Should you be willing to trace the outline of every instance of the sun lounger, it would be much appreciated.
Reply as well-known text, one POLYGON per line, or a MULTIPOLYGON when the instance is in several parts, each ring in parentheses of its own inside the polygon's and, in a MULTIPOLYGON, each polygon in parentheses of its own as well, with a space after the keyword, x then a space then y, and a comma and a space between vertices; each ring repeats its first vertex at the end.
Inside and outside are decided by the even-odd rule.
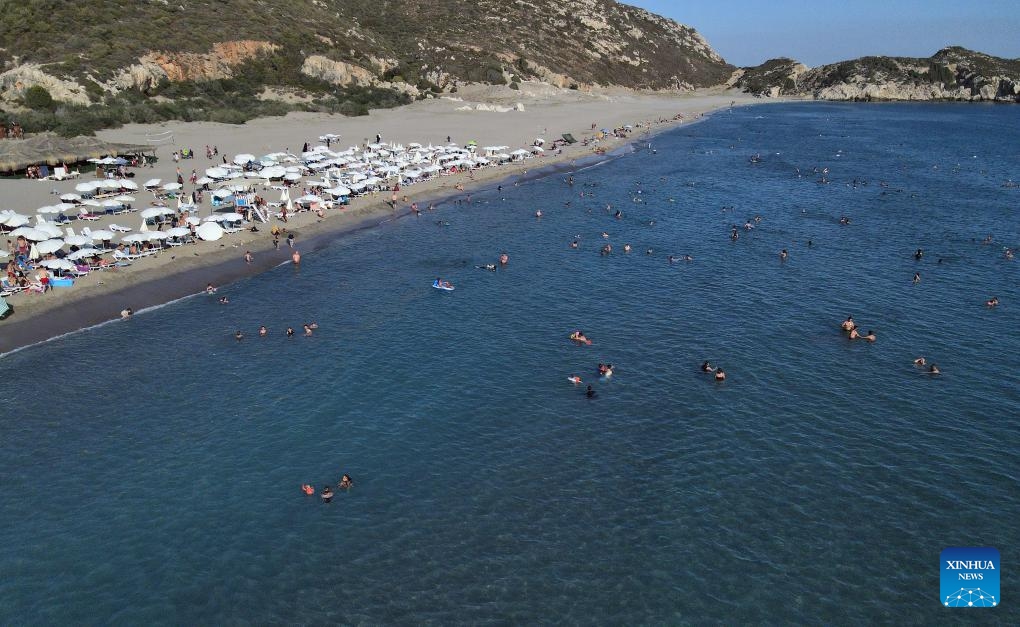
POLYGON ((98 221, 101 216, 93 214, 83 212, 78 214, 78 219, 82 220, 91 221, 98 221))

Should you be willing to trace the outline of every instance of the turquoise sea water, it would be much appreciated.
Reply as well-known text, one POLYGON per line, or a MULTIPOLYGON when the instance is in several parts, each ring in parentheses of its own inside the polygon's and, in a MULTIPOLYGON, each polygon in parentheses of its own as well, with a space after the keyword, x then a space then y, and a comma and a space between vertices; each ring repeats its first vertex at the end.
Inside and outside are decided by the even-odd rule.
POLYGON ((1020 176, 1020 108, 1003 106, 835 105, 813 103, 738 109, 662 136, 606 163, 565 174, 473 194, 471 206, 454 204, 342 238, 290 265, 221 289, 229 306, 204 295, 0 358, 0 618, 4 624, 585 623, 590 624, 930 624, 963 618, 1020 623, 1015 582, 1020 566, 1020 381, 1020 261, 1005 261, 1002 248, 1020 245, 1020 190, 1000 186, 1020 176), (1002 605, 994 610, 950 610, 939 606, 939 552, 947 546, 994 546, 1002 553, 1002 605), (343 471, 352 474, 356 488, 326 504, 300 493, 301 483, 335 484, 343 471), (847 341, 838 324, 849 314, 879 337, 874 344, 847 341), (697 370, 706 358, 726 369, 728 379, 719 385, 697 370), (315 319, 316 336, 285 338, 282 330, 315 319), (497 272, 475 269, 506 250, 511 263, 497 272), (921 354, 944 373, 929 377, 911 363, 921 354), (566 381, 577 374, 598 391, 594 400, 566 381), (579 327, 594 343, 580 348, 566 338, 579 327), (437 275, 458 286, 449 294, 429 287, 437 275), (601 361, 616 365, 611 381, 594 376, 601 361), (693 262, 668 264, 669 255, 692 254, 693 262), (600 257, 604 230, 615 252, 600 257), (756 214, 764 219, 750 232, 741 225, 756 214))

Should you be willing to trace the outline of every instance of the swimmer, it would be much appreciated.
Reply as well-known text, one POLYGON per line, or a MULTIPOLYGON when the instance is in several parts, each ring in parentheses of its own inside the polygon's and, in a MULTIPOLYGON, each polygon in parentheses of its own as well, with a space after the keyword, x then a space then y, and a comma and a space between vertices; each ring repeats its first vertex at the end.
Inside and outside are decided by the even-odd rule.
POLYGON ((499 259, 499 264, 504 266, 508 264, 509 258, 508 253, 507 255, 505 252, 500 254, 499 259))
POLYGON ((131 308, 127 308, 123 310, 120 313, 121 318, 124 319, 131 317, 133 315, 133 311, 131 308))
POLYGON ((876 336, 874 332, 875 331, 869 330, 867 334, 861 337, 864 339, 869 342, 875 342, 876 340, 876 336))
POLYGON ((609 238, 609 236, 608 232, 602 232, 601 235, 602 238, 607 239, 609 238))
POLYGON ((686 253, 683 257, 683 261, 687 262, 691 262, 693 261, 693 257, 691 255, 687 254, 686 253))
POLYGON ((710 362, 706 360, 703 363, 701 367, 701 371, 705 373, 710 373, 715 371, 716 369, 711 366, 710 362))
POLYGON ((353 485, 353 481, 349 475, 345 473, 342 476, 340 481, 338 485, 339 488, 349 490, 353 485))
POLYGON ((588 398, 592 398, 596 397, 596 393, 594 389, 593 389, 591 385, 588 385, 586 391, 586 397, 588 398))
POLYGON ((235 332, 235 338, 238 342, 242 340, 244 336, 240 330, 239 330, 235 332))
POLYGON ((667 259, 669 264, 674 264, 676 260, 676 259, 673 255, 669 255, 667 259))
POLYGON ((788 257, 788 253, 786 249, 782 249, 779 255, 782 261, 786 261, 788 257))
POLYGON ((925 366, 926 362, 925 358, 922 356, 913 360, 913 364, 919 366, 925 366))
POLYGON ((305 324, 306 325, 303 325, 304 332, 304 336, 308 337, 313 335, 313 331, 309 325, 305 324))
POLYGON ((206 293, 209 294, 215 294, 217 290, 217 289, 212 283, 208 283, 206 289, 206 293))
POLYGON ((537 218, 541 218, 542 216, 542 212, 541 210, 537 210, 535 213, 535 217, 537 218))
POLYGON ((850 340, 853 340, 860 339, 860 334, 856 326, 854 328, 850 330, 849 336, 848 336, 850 340))
POLYGON ((572 249, 576 249, 579 247, 579 243, 577 240, 573 240, 570 244, 569 247, 572 249))
POLYGON ((607 364, 602 375, 604 378, 608 378, 612 376, 614 371, 613 364, 607 364))
POLYGON ((301 256, 299 251, 295 250, 292 254, 292 263, 295 265, 299 265, 301 261, 301 256))
POLYGON ((915 251, 914 256, 915 260, 921 260, 923 256, 923 250, 919 248, 915 251))
POLYGON ((915 285, 920 283, 921 281, 921 277, 919 273, 915 272, 914 277, 913 275, 912 283, 915 285))
POLYGON ((287 327, 286 332, 286 336, 289 337, 293 337, 295 332, 293 328, 291 327, 287 327))
POLYGON ((495 272, 497 268, 495 264, 486 264, 484 267, 485 270, 491 271, 495 272))
POLYGON ((314 487, 308 484, 301 485, 301 488, 303 493, 308 496, 314 495, 315 492, 314 487))
POLYGON ((649 256, 653 254, 653 250, 652 248, 648 248, 646 251, 646 255, 650 255, 649 256))
POLYGON ((714 377, 715 381, 723 381, 726 379, 726 375, 722 368, 717 368, 714 377))
POLYGON ((332 488, 328 486, 323 488, 320 494, 321 497, 324 503, 330 503, 334 495, 332 488))
POLYGON ((598 373, 600 376, 604 374, 607 368, 605 364, 600 362, 598 365, 598 373))
POLYGON ((853 319, 852 315, 849 315, 845 321, 841 325, 842 330, 849 332, 856 328, 856 324, 853 319))
POLYGON ((219 303, 222 304, 227 304, 230 302, 229 301, 228 297, 224 296, 219 298, 219 303))
POLYGON ((264 326, 260 326, 258 332, 260 337, 264 337, 268 335, 268 331, 266 327, 264 326))
POLYGON ((993 298, 985 302, 986 306, 990 307, 994 307, 998 305, 999 301, 997 297, 993 297, 993 298))
POLYGON ((567 380, 576 385, 576 384, 580 384, 583 382, 582 381, 581 377, 575 375, 573 376, 569 376, 567 380))
POLYGON ((940 374, 940 371, 936 364, 931 364, 927 372, 934 375, 936 374, 940 374))
POLYGON ((309 328, 314 330, 319 328, 319 326, 316 321, 313 321, 307 325, 309 328))
POLYGON ((625 244, 623 249, 625 253, 627 253, 631 252, 631 248, 630 244, 625 244))

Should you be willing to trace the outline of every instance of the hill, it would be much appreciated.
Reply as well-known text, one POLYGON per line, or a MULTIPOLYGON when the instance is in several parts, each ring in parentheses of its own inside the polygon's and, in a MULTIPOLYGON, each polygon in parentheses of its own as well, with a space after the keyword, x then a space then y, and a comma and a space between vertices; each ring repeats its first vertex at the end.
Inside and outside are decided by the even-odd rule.
POLYGON ((1004 59, 957 47, 947 47, 926 58, 869 56, 810 69, 790 59, 773 59, 759 66, 743 69, 735 84, 749 92, 765 96, 798 95, 827 100, 938 100, 1020 102, 1020 59, 1004 59))
POLYGON ((567 89, 609 85, 658 90, 684 90, 723 83, 733 70, 694 29, 646 11, 609 0, 179 0, 92 0, 84 4, 54 0, 0 1, 0 107, 19 118, 29 132, 45 126, 70 134, 131 121, 148 122, 174 118, 235 122, 297 108, 363 114, 370 107, 395 105, 457 89, 465 81, 515 86, 525 80, 542 80, 567 89))

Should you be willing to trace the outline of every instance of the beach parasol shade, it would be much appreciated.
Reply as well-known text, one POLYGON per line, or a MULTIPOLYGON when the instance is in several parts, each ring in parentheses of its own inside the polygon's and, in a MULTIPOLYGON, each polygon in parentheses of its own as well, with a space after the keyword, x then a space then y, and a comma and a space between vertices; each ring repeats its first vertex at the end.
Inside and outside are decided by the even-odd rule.
POLYGON ((206 222, 197 227, 196 231, 196 235, 203 240, 208 241, 216 241, 223 237, 224 231, 222 227, 216 222, 206 222))
POLYGON ((95 241, 108 241, 113 239, 114 235, 113 231, 105 230, 97 230, 91 232, 90 237, 95 241))
POLYGON ((244 165, 257 159, 253 154, 241 153, 236 155, 233 159, 233 163, 237 165, 244 165))
POLYGON ((40 231, 47 234, 47 239, 56 238, 63 238, 63 233, 57 225, 47 222, 39 222, 35 228, 40 231))
POLYGON ((91 243, 92 239, 84 235, 73 235, 65 238, 64 242, 69 245, 74 246, 85 246, 91 243))
POLYGON ((43 241, 51 238, 48 232, 29 226, 23 226, 13 230, 7 236, 11 238, 23 237, 27 240, 32 241, 43 241))
POLYGON ((183 187, 181 184, 174 182, 163 184, 162 189, 169 191, 172 191, 180 189, 183 187))
POLYGON ((192 225, 196 225, 201 224, 201 219, 197 216, 190 216, 185 219, 185 220, 187 224, 192 225))
POLYGON ((60 200, 66 202, 76 202, 81 201, 82 198, 81 195, 72 193, 68 193, 60 195, 60 200))
POLYGON ((51 259, 42 261, 39 265, 54 270, 74 270, 75 266, 72 262, 65 259, 51 259))
POLYGON ((40 255, 49 254, 55 252, 63 247, 64 241, 60 239, 48 239, 43 241, 38 242, 35 246, 40 255))
POLYGON ((188 236, 190 235, 190 229, 183 227, 175 227, 166 231, 167 236, 176 238, 188 236))
POLYGON ((85 206, 94 207, 101 207, 102 203, 99 201, 93 199, 90 199, 82 201, 81 205, 85 206))
POLYGON ((148 188, 153 188, 158 187, 161 183, 161 179, 157 178, 147 180, 143 183, 143 187, 148 188))
POLYGON ((61 212, 62 210, 56 206, 44 206, 40 207, 36 210, 38 214, 56 214, 61 212))
POLYGON ((141 211, 139 215, 144 219, 148 219, 175 213, 173 209, 166 207, 151 207, 141 211))
POLYGON ((115 197, 114 196, 113 200, 125 203, 130 203, 136 201, 136 197, 129 195, 119 195, 115 197))
POLYGON ((106 251, 90 247, 89 247, 87 248, 80 248, 79 250, 69 253, 66 258, 73 261, 101 254, 106 251))
POLYGON ((124 235, 121 239, 122 242, 129 243, 140 242, 144 242, 149 240, 149 233, 129 233, 131 234, 124 235))
POLYGON ((83 193, 87 193, 92 192, 99 186, 100 182, 93 181, 91 182, 84 182, 76 184, 75 191, 83 193))
POLYGON ((130 190, 134 191, 139 189, 138 184, 128 179, 119 179, 118 183, 122 189, 130 190))
POLYGON ((201 185, 205 185, 210 184, 214 182, 214 179, 211 178, 207 176, 202 176, 204 177, 199 178, 196 180, 196 184, 201 185))
POLYGON ((107 199, 102 201, 101 204, 104 207, 114 208, 121 207, 125 204, 124 203, 114 198, 115 199, 107 199))

